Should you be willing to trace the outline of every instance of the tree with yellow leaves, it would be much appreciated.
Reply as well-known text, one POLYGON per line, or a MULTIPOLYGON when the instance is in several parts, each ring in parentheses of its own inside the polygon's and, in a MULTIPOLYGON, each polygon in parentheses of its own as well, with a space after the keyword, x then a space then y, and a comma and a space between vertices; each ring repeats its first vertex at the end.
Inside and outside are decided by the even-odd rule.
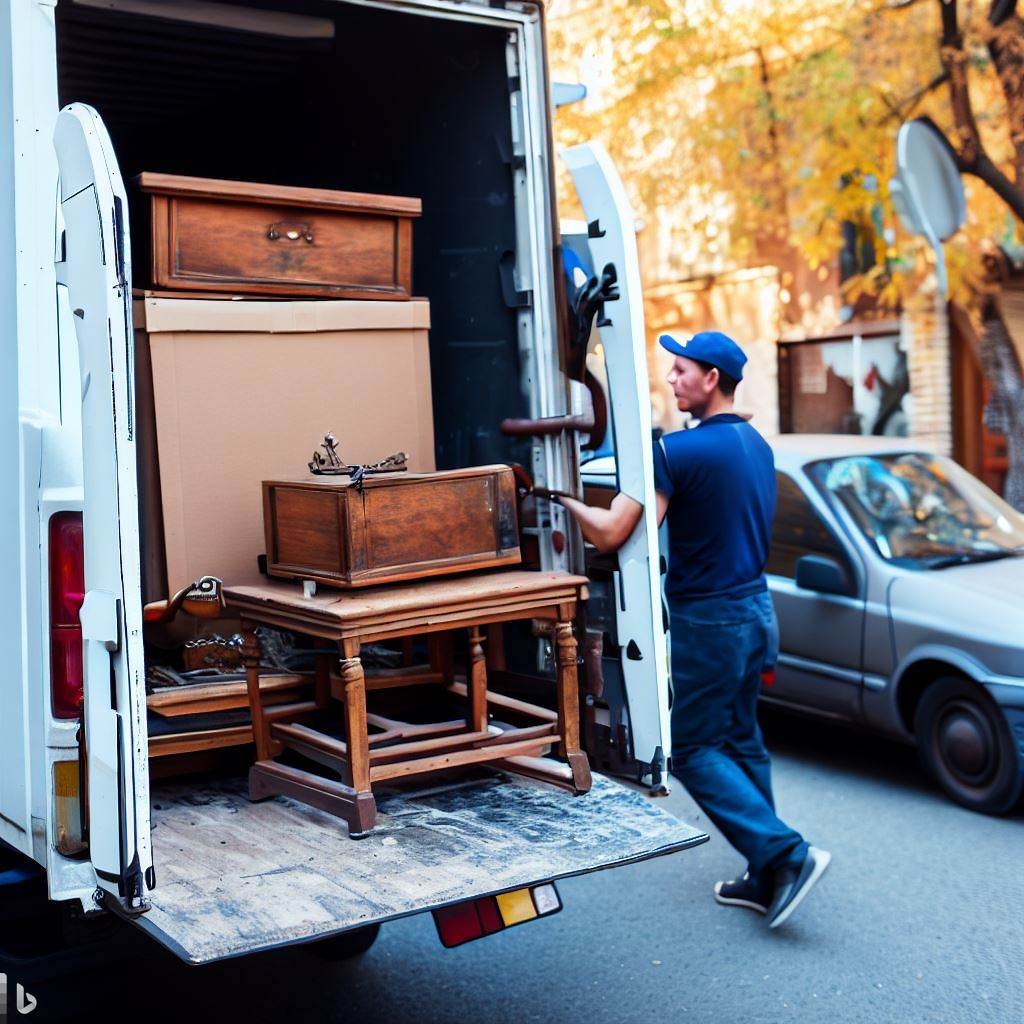
MULTIPOLYGON (((990 427, 1007 435, 1012 460, 1006 495, 1024 508, 1024 430, 1020 365, 998 310, 993 274, 999 243, 1013 237, 1006 211, 1024 220, 1024 27, 1012 0, 995 0, 986 16, 975 11, 960 25, 957 0, 827 0, 811 5, 793 0, 564 0, 551 8, 551 41, 555 64, 567 72, 582 68, 596 85, 585 105, 560 112, 558 131, 564 144, 598 136, 613 154, 644 220, 670 225, 668 266, 674 276, 687 277, 757 263, 825 265, 844 257, 849 303, 867 294, 880 309, 896 309, 928 273, 928 249, 913 238, 898 238, 887 184, 894 172, 895 134, 903 120, 927 115, 950 136, 962 170, 986 183, 968 186, 968 223, 947 245, 952 298, 975 325, 993 400, 987 413, 990 427)), ((805 306, 794 293, 783 317, 795 323, 805 306)))

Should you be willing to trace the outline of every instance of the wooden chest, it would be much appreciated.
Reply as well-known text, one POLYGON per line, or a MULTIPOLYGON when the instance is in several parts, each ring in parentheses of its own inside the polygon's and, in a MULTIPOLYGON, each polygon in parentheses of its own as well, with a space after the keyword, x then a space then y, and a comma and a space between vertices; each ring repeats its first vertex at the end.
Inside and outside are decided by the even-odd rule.
POLYGON ((412 220, 422 212, 420 199, 144 173, 135 180, 140 190, 150 196, 149 267, 152 287, 158 288, 305 297, 407 299, 411 296, 412 220))
POLYGON ((296 481, 267 481, 263 482, 264 518, 268 572, 271 576, 306 579, 347 588, 497 566, 513 566, 520 562, 514 477, 508 466, 488 466, 424 474, 396 473, 364 477, 362 488, 350 484, 347 477, 327 477, 296 481))

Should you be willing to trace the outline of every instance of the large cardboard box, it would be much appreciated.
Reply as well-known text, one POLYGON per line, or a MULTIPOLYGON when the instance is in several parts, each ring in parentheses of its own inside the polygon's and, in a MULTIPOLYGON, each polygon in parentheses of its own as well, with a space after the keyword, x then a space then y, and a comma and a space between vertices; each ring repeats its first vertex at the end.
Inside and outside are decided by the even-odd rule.
POLYGON ((341 457, 350 464, 373 462, 399 450, 408 453, 410 470, 425 472, 435 469, 428 342, 429 303, 418 298, 406 303, 359 301, 259 301, 149 297, 135 302, 140 479, 146 600, 158 600, 207 573, 230 583, 258 582, 257 557, 263 553, 262 480, 299 477, 328 430, 337 437, 341 457))

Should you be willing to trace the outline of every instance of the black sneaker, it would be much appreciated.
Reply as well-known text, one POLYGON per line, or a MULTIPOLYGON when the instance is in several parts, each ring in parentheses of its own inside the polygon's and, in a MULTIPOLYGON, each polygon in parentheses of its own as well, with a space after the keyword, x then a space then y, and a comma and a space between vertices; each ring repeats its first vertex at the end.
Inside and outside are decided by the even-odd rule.
POLYGON ((718 881, 714 887, 714 899, 721 904, 748 908, 764 915, 767 911, 771 893, 770 887, 762 882, 753 881, 747 872, 741 879, 728 881, 718 881))
POLYGON ((831 860, 831 854, 826 851, 810 846, 802 864, 796 867, 785 867, 775 872, 775 886, 774 895, 768 910, 769 928, 776 928, 787 920, 798 907, 827 868, 831 860))

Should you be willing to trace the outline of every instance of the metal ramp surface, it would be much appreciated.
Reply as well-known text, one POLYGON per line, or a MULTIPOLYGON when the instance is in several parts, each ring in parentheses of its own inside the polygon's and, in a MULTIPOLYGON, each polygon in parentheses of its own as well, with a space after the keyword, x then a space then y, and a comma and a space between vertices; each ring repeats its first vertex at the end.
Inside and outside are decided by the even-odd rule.
POLYGON ((674 818, 646 796, 597 774, 590 793, 578 798, 539 783, 494 774, 474 780, 415 791, 383 792, 378 796, 378 823, 368 837, 352 841, 338 818, 283 797, 251 804, 244 776, 199 783, 154 784, 152 792, 152 830, 157 887, 150 895, 152 908, 135 922, 187 962, 202 963, 312 939, 468 899, 679 851, 706 841, 706 835, 674 818))

